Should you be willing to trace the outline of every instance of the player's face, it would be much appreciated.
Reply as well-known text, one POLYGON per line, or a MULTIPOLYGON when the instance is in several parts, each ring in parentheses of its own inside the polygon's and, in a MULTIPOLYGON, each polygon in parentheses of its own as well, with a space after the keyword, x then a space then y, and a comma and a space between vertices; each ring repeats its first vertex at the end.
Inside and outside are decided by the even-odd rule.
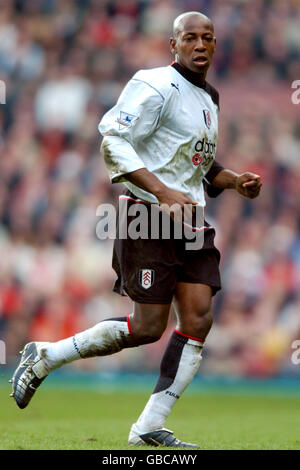
POLYGON ((173 54, 177 54, 177 62, 190 70, 197 73, 206 73, 211 63, 213 54, 214 54, 216 45, 216 39, 214 36, 213 26, 209 20, 200 18, 196 16, 187 19, 177 37, 170 40, 171 50, 173 54))

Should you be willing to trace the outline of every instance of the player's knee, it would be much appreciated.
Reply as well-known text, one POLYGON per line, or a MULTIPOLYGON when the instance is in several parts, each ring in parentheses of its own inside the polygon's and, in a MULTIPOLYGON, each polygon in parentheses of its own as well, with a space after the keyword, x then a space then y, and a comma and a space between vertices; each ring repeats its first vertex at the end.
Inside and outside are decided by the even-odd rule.
POLYGON ((213 318, 210 306, 207 308, 201 308, 201 310, 197 309, 191 311, 182 317, 181 318, 180 325, 182 332, 192 336, 201 338, 205 338, 209 332, 212 326, 213 322, 213 318))
POLYGON ((130 321, 133 334, 135 339, 138 344, 143 344, 152 343, 159 340, 165 329, 167 325, 169 309, 169 305, 160 309, 154 306, 145 305, 147 306, 136 304, 134 314, 130 317, 130 321))
POLYGON ((200 313, 199 315, 199 312, 193 315, 193 319, 191 323, 193 326, 193 330, 195 331, 196 335, 202 337, 204 333, 206 337, 211 328, 213 323, 213 318, 212 313, 210 308, 200 313))
POLYGON ((186 317, 190 320, 188 321, 193 321, 197 322, 198 321, 202 323, 202 322, 209 321, 210 317, 212 316, 211 311, 211 303, 212 302, 208 301, 206 302, 202 302, 197 305, 193 305, 186 313, 186 317))
POLYGON ((154 325, 148 325, 135 330, 135 338, 139 344, 147 344, 155 342, 159 340, 164 330, 163 326, 162 325, 158 325, 152 324, 154 325))

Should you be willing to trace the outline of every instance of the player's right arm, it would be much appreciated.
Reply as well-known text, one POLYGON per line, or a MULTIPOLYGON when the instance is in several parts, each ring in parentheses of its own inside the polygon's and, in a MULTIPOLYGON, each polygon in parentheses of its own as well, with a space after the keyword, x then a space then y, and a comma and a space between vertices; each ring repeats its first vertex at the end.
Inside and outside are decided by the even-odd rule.
POLYGON ((111 182, 116 183, 127 181, 156 196, 160 204, 172 205, 177 204, 183 209, 184 204, 197 204, 181 192, 170 189, 164 184, 151 172, 145 166, 138 154, 139 143, 152 134, 159 125, 162 110, 164 103, 164 98, 160 92, 143 81, 132 78, 125 87, 116 105, 104 115, 99 125, 99 130, 104 137, 101 148, 108 171, 111 182))
POLYGON ((177 203, 182 206, 185 204, 197 204, 197 202, 192 200, 181 192, 169 188, 163 183, 152 173, 145 168, 141 169, 126 175, 126 177, 129 181, 143 189, 154 194, 157 198, 160 204, 166 204, 170 206, 177 203))
POLYGON ((138 153, 139 144, 147 137, 153 133, 159 124, 160 116, 164 102, 163 96, 146 82, 135 78, 135 75, 125 87, 118 100, 115 106, 104 115, 99 125, 99 131, 104 137, 101 147, 101 151, 103 155, 110 179, 112 183, 119 183, 127 180, 127 174, 145 167, 145 165, 138 153))

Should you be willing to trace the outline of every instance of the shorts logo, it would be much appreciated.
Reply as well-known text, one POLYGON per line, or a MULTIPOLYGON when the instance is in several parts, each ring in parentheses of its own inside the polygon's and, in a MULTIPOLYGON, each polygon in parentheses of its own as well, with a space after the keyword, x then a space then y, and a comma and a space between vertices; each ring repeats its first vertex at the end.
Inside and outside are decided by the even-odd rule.
POLYGON ((148 289, 153 285, 154 281, 154 270, 150 269, 141 269, 139 272, 139 280, 140 284, 144 289, 148 289))
POLYGON ((134 121, 138 119, 138 117, 134 115, 121 111, 120 112, 120 117, 116 119, 116 122, 120 123, 119 124, 119 130, 122 129, 122 126, 129 128, 132 127, 134 121))
POLYGON ((206 109, 203 110, 204 120, 206 125, 209 130, 211 126, 211 120, 210 111, 206 109))

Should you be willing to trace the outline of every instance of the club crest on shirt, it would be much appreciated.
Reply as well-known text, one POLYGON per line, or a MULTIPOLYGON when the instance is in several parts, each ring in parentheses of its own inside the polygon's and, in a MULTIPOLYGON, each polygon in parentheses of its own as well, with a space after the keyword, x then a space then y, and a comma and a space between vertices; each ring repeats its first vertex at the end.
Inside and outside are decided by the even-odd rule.
POLYGON ((206 109, 203 110, 204 120, 206 125, 209 130, 211 126, 211 120, 210 111, 206 109))
POLYGON ((129 128, 132 127, 133 122, 137 120, 138 118, 137 116, 127 113, 123 111, 120 111, 120 116, 116 120, 119 124, 119 130, 122 129, 122 126, 129 128))
POLYGON ((139 272, 139 282, 141 286, 145 289, 148 289, 153 285, 154 281, 154 270, 150 269, 141 269, 139 272))

